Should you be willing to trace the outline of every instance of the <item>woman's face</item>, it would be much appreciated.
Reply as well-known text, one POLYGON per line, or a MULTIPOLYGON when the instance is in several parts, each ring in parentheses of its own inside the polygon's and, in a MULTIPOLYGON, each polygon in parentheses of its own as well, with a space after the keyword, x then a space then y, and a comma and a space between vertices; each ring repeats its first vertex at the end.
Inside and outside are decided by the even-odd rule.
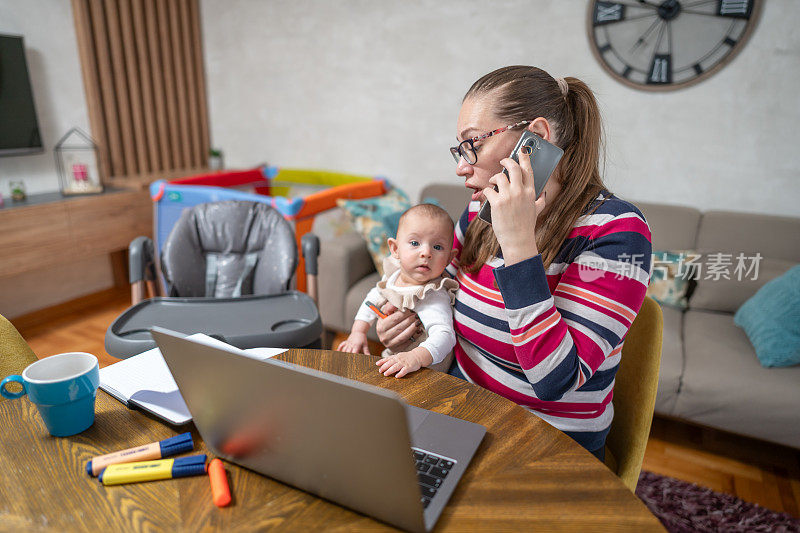
MULTIPOLYGON (((471 200, 483 203, 485 199, 482 190, 490 186, 489 179, 494 175, 503 170, 500 160, 508 157, 522 134, 521 129, 517 128, 474 142, 477 158, 476 164, 469 164, 462 156, 457 165, 456 173, 465 179, 465 186, 473 191, 471 200)), ((471 97, 463 102, 458 118, 457 129, 457 140, 460 142, 509 125, 509 121, 498 118, 492 111, 494 104, 494 96, 490 93, 471 97)), ((555 142, 551 134, 551 127, 548 121, 542 117, 538 117, 525 128, 551 142, 555 142)), ((548 201, 548 207, 560 192, 558 168, 544 186, 548 201)))
MULTIPOLYGON (((509 156, 521 134, 521 129, 514 129, 487 138, 474 143, 478 161, 474 164, 470 164, 462 157, 457 164, 456 173, 465 179, 465 186, 473 190, 472 201, 484 201, 483 189, 489 187, 489 179, 495 174, 503 170, 500 160, 509 156)), ((457 123, 457 143, 509 125, 494 115, 492 111, 494 100, 491 94, 469 97, 462 104, 457 123)))

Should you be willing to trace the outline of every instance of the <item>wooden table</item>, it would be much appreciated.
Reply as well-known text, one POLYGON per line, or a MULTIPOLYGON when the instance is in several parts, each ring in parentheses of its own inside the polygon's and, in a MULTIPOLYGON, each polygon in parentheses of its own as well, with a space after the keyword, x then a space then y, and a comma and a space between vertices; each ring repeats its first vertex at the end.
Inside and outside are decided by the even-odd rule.
MULTIPOLYGON (((132 411, 101 391, 97 397, 95 425, 80 435, 64 438, 49 437, 34 407, 27 398, 0 403, 0 522, 2 529, 128 531, 259 530, 263 529, 302 530, 334 529, 385 530, 391 527, 240 467, 227 463, 234 500, 230 507, 219 509, 212 504, 208 480, 205 476, 109 487, 86 475, 85 464, 93 456, 170 437, 180 432, 140 412, 132 411)), ((484 425, 488 431, 471 464, 437 524, 437 530, 554 530, 629 531, 664 530, 655 517, 603 464, 563 434, 515 404, 484 389, 444 374, 425 369, 401 380, 378 375, 372 357, 313 350, 291 350, 278 358, 394 390, 411 404, 484 425)), ((208 453, 195 428, 190 424, 198 453, 208 453)))

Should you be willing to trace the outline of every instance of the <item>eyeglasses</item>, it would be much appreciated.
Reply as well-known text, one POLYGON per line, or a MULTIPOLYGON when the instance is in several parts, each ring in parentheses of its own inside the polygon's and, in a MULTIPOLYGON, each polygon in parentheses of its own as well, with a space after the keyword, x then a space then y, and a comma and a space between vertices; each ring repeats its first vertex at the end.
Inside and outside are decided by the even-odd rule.
POLYGON ((455 147, 451 147, 450 151, 457 164, 462 156, 469 164, 473 165, 477 163, 477 154, 474 145, 475 142, 520 126, 526 125, 532 122, 526 120, 498 129, 489 132, 482 135, 465 140, 455 147))

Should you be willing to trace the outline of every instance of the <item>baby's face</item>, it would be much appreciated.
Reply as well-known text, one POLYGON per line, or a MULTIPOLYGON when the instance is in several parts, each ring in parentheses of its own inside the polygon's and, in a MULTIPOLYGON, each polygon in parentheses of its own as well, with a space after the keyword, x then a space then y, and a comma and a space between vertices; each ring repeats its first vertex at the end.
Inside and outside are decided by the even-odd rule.
POLYGON ((453 257, 452 245, 453 241, 453 234, 448 224, 427 216, 409 216, 404 219, 398 231, 397 239, 389 239, 389 246, 393 256, 399 260, 401 268, 400 281, 407 285, 421 285, 440 276, 453 257))

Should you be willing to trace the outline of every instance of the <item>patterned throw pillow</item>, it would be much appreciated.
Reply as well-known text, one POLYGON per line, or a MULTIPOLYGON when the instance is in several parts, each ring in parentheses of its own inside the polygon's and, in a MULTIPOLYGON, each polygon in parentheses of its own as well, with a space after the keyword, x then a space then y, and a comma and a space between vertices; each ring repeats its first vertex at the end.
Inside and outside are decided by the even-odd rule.
POLYGON ((395 238, 400 217, 411 205, 407 195, 395 187, 385 195, 361 200, 337 200, 337 205, 347 213, 354 227, 366 241, 367 247, 379 274, 383 276, 383 259, 389 255, 387 238, 395 238))
POLYGON ((676 251, 654 251, 652 255, 652 272, 647 294, 661 304, 683 309, 688 308, 688 297, 694 287, 694 267, 691 263, 691 259, 696 256, 695 252, 678 250, 676 251))

